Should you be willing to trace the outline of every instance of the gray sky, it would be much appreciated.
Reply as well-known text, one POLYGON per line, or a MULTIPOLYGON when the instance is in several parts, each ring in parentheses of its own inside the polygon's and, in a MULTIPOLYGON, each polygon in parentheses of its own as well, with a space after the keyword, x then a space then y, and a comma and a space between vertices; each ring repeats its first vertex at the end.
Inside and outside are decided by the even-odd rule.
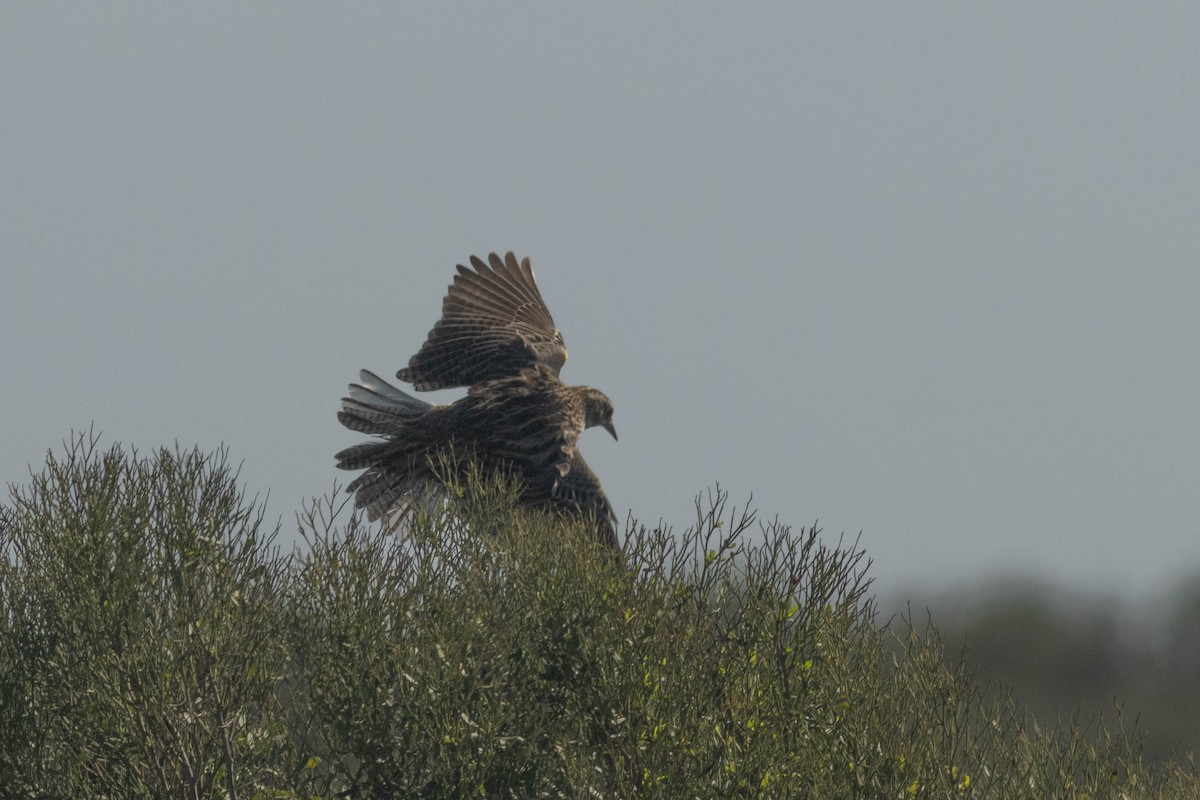
POLYGON ((0 481, 18 481, 72 430, 95 424, 107 443, 228 445, 253 491, 271 491, 270 509, 288 525, 301 500, 333 486, 333 452, 359 439, 336 424, 338 399, 362 366, 390 376, 416 350, 437 316, 454 264, 494 249, 528 255, 572 355, 562 377, 601 388, 615 400, 620 441, 589 431, 582 448, 620 512, 686 526, 695 494, 719 480, 740 504, 751 491, 765 515, 863 537, 880 591, 1020 569, 1082 587, 1108 586, 1135 595, 1200 567, 1200 146, 1200 4, 1038 3, 979 4, 665 5, 589 5, 5 4, 0 11, 0 399, 0 481))

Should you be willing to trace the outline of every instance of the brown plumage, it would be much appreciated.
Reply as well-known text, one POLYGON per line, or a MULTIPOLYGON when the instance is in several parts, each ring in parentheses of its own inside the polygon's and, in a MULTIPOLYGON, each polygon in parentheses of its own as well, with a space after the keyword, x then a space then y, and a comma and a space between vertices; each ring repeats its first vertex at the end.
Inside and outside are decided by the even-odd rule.
POLYGON ((493 379, 512 376, 534 364, 545 364, 557 376, 568 356, 563 341, 541 297, 528 258, 519 263, 510 251, 503 260, 494 253, 489 256, 490 266, 473 255, 470 259, 474 272, 461 264, 443 302, 443 313, 420 349, 396 375, 400 379, 413 384, 418 391, 475 385, 493 379))
POLYGON ((610 400, 595 388, 565 385, 557 377, 567 353, 537 287, 527 258, 519 264, 510 252, 503 261, 493 253, 489 266, 473 256, 474 273, 461 265, 443 303, 443 314, 416 355, 396 374, 419 390, 469 385, 468 395, 450 404, 432 405, 408 395, 367 370, 360 373, 360 383, 351 385, 338 418, 347 428, 384 437, 348 448, 336 454, 339 468, 367 470, 349 485, 357 503, 374 519, 436 495, 438 488, 432 466, 446 453, 474 458, 485 470, 504 472, 519 481, 523 505, 594 519, 602 540, 616 546, 616 518, 599 482, 578 451, 578 438, 587 427, 601 425, 615 437, 610 400))

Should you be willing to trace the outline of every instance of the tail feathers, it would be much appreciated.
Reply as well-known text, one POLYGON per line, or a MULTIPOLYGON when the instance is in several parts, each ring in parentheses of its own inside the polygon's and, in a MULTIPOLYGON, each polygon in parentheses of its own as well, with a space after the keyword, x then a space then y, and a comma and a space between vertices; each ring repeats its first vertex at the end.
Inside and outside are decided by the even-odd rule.
POLYGON ((395 434, 409 422, 419 418, 431 408, 431 404, 408 395, 368 370, 361 370, 359 383, 349 385, 349 396, 342 398, 342 410, 338 415, 339 421, 347 428, 360 432, 374 434, 395 434))
POLYGON ((367 510, 369 520, 373 521, 388 515, 391 527, 395 527, 414 509, 419 508, 428 510, 445 494, 440 486, 428 480, 410 474, 406 475, 378 469, 371 469, 350 484, 347 490, 355 494, 355 507, 367 510))
POLYGON ((338 468, 348 470, 356 470, 371 467, 380 461, 391 445, 391 442, 381 441, 367 442, 346 448, 338 452, 335 456, 338 468))
POLYGON ((361 370, 359 382, 350 385, 348 396, 344 397, 338 419, 346 427, 359 432, 386 436, 384 440, 361 443, 342 450, 335 456, 339 469, 366 471, 350 483, 347 490, 355 495, 355 506, 366 511, 372 521, 385 517, 389 529, 398 530, 408 524, 414 509, 432 510, 444 498, 444 490, 429 476, 421 444, 427 437, 421 433, 428 424, 419 422, 434 406, 407 394, 368 370, 361 370))
POLYGON ((349 429, 362 433, 386 435, 399 433, 408 418, 372 407, 363 405, 349 398, 344 398, 342 402, 342 409, 337 415, 339 422, 349 429))
POLYGON ((362 508, 371 508, 385 503, 380 502, 388 498, 395 500, 404 494, 405 488, 413 483, 409 476, 376 468, 370 469, 350 484, 347 490, 355 494, 356 506, 362 508))
POLYGON ((420 414, 428 410, 432 405, 428 402, 412 397, 370 371, 365 369, 360 371, 360 384, 350 384, 350 398, 373 407, 403 409, 411 413, 420 414))

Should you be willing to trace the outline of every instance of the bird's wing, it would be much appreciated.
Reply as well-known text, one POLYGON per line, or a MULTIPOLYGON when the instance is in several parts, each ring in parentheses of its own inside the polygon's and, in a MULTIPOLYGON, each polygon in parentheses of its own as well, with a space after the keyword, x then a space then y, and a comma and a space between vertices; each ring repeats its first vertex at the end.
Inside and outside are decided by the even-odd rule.
POLYGON ((617 547, 616 533, 617 519, 598 478, 588 465, 578 450, 574 450, 569 471, 558 482, 552 494, 551 506, 571 516, 591 516, 595 521, 599 532, 604 542, 617 547))
POLYGON ((473 270, 460 265, 443 303, 443 313, 418 352, 396 376, 420 391, 477 384, 484 381, 515 375, 523 369, 538 364, 545 364, 557 375, 568 355, 563 341, 540 294, 528 258, 519 263, 510 251, 503 260, 493 252, 487 265, 480 258, 470 257, 473 270))
POLYGON ((489 450, 495 455, 519 465, 534 482, 544 484, 543 491, 549 492, 557 481, 568 474, 578 441, 584 429, 584 414, 578 394, 560 383, 549 366, 539 365, 521 371, 514 376, 474 385, 468 391, 468 402, 461 405, 459 428, 480 441, 487 441, 489 450))

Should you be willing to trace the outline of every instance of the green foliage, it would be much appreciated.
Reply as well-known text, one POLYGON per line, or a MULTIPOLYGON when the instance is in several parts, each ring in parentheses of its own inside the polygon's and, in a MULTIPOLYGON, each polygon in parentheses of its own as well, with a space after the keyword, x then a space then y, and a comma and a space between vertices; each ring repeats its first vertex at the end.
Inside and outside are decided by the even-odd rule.
POLYGON ((697 523, 682 533, 631 525, 621 555, 600 546, 588 526, 518 509, 512 487, 477 475, 448 489, 453 500, 411 516, 402 534, 371 526, 330 501, 311 503, 298 520, 306 543, 290 559, 278 556, 257 504, 244 498, 223 455, 163 451, 145 459, 80 437, 4 507, 0 519, 0 797, 115 797, 861 797, 865 798, 1196 797, 1200 783, 1190 770, 1144 763, 1133 737, 1100 722, 1045 731, 1024 718, 1007 696, 981 689, 963 667, 948 668, 936 632, 901 623, 894 634, 876 621, 863 552, 731 507, 719 489, 697 504, 697 523))
POLYGON ((261 511, 244 499, 224 454, 161 451, 145 459, 115 448, 99 453, 93 438, 80 436, 72 441, 63 460, 52 456, 27 489, 14 489, 0 535, 0 787, 4 797, 231 797, 272 780, 287 734, 275 709, 275 686, 288 660, 279 602, 288 563, 271 549, 274 531, 263 531, 261 511))
POLYGON ((1010 576, 930 594, 915 587, 904 594, 912 604, 933 609, 948 649, 965 644, 977 677, 1010 685, 1024 707, 1043 720, 1078 714, 1088 717, 1109 712, 1116 697, 1132 716, 1135 710, 1145 751, 1153 758, 1176 751, 1200 752, 1200 626, 1200 580, 1182 581, 1156 589, 1157 598, 1133 601, 1116 593, 1072 590, 1031 578, 1010 576))

